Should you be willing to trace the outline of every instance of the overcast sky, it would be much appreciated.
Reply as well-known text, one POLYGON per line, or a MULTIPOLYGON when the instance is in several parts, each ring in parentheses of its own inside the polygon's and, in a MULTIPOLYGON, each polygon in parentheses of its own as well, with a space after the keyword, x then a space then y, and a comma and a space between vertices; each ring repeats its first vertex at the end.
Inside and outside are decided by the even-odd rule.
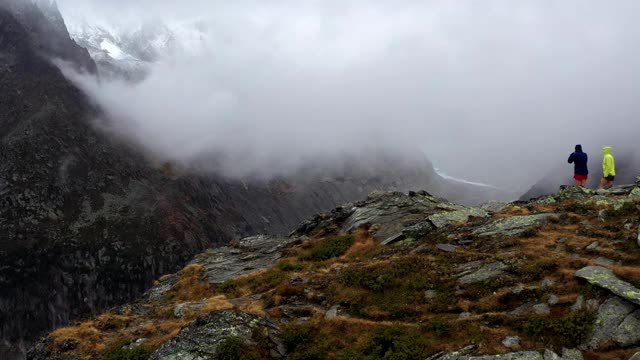
POLYGON ((169 22, 198 20, 207 24, 210 33, 201 56, 172 58, 155 66, 149 79, 134 87, 118 84, 86 85, 90 92, 134 130, 151 148, 184 159, 212 149, 241 153, 239 167, 285 158, 308 161, 308 154, 373 144, 419 145, 437 165, 453 175, 513 188, 526 188, 549 168, 565 160, 577 142, 592 154, 592 170, 597 170, 602 145, 619 146, 639 130, 640 59, 640 1, 628 0, 606 1, 567 0, 435 1, 308 1, 294 0, 272 1, 57 0, 68 23, 88 21, 128 27, 154 18, 169 22))

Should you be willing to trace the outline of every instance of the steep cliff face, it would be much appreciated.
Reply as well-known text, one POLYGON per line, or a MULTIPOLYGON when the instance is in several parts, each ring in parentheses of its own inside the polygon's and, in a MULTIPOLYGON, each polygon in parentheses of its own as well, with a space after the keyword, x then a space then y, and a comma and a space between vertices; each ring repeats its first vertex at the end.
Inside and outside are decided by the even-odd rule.
MULTIPOLYGON (((60 72, 42 56, 49 55, 72 61, 82 67, 91 68, 91 64, 80 48, 66 54, 65 47, 73 48, 73 43, 37 41, 43 16, 32 16, 27 12, 14 13, 0 9, 0 86, 3 101, 0 107, 0 247, 0 336, 7 343, 20 345, 22 340, 35 337, 43 330, 67 323, 70 319, 139 294, 157 274, 167 271, 209 242, 209 236, 216 237, 216 232, 193 223, 195 216, 179 201, 174 201, 165 188, 171 185, 139 155, 125 144, 112 141, 92 128, 89 116, 95 113, 81 93, 66 81, 60 72), (191 228, 188 233, 179 227, 187 225, 191 228), (172 223, 170 214, 179 218, 172 223)), ((26 11, 38 11, 30 6, 25 6, 26 11)))

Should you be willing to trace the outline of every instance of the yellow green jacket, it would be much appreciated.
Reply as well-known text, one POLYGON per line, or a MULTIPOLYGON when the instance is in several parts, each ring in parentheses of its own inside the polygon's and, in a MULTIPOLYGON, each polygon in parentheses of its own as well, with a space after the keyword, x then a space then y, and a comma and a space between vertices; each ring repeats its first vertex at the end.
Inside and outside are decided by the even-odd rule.
POLYGON ((616 175, 615 168, 615 161, 613 156, 611 153, 611 147, 607 146, 606 145, 603 149, 603 176, 605 177, 610 176, 614 176, 616 175))

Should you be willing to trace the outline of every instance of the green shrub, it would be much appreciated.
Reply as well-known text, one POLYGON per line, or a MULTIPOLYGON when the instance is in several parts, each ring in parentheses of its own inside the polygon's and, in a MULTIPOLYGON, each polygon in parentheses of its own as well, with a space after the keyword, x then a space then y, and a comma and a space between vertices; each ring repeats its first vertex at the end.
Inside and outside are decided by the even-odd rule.
POLYGON ((448 321, 441 319, 434 319, 429 323, 428 323, 426 327, 428 331, 433 332, 436 336, 441 337, 445 337, 449 335, 451 330, 448 321))
POLYGON ((121 342, 111 347, 107 352, 105 356, 105 360, 145 360, 149 359, 152 351, 148 347, 142 346, 130 348, 124 347, 130 343, 126 340, 125 342, 121 342))
POLYGON ((232 292, 232 291, 236 290, 238 285, 236 281, 232 279, 231 279, 224 281, 220 286, 219 284, 218 290, 224 293, 232 292))
POLYGON ((253 292, 264 292, 273 288, 282 283, 286 278, 286 274, 278 270, 270 269, 261 275, 254 278, 250 281, 250 287, 253 292))
POLYGON ((304 325, 291 325, 284 328, 281 334, 281 339, 283 343, 289 352, 295 351, 297 347, 310 343, 312 339, 312 330, 310 326, 304 325))
POLYGON ((343 235, 341 236, 333 236, 325 238, 312 249, 309 255, 303 258, 303 260, 309 260, 317 262, 323 261, 344 255, 353 244, 354 240, 353 236, 347 235, 343 235))
POLYGON ((636 215, 640 212, 635 202, 631 201, 625 201, 617 210, 615 207, 606 210, 605 214, 607 218, 617 218, 632 215, 636 215))
POLYGON ((292 263, 288 261, 280 261, 278 264, 278 268, 282 271, 288 272, 295 271, 300 271, 304 269, 304 266, 301 264, 292 263))
POLYGON ((580 214, 586 214, 595 210, 595 204, 592 202, 576 202, 566 206, 565 209, 566 211, 575 213, 580 214))
POLYGON ((524 322, 523 328, 528 335, 538 337, 546 337, 550 339, 565 339, 570 346, 576 346, 582 342, 590 333, 594 323, 595 317, 593 312, 583 310, 569 314, 559 318, 555 318, 540 316, 533 316, 524 322))
POLYGON ((367 345, 363 350, 363 354, 368 356, 369 359, 406 360, 426 358, 431 349, 431 345, 416 329, 406 328, 399 326, 392 326, 378 331, 372 336, 367 345))
POLYGON ((478 299, 483 297, 494 292, 499 289, 504 287, 513 285, 515 281, 512 277, 506 275, 502 275, 494 278, 492 278, 475 283, 466 285, 464 287, 467 292, 466 297, 474 299, 478 299))
POLYGON ((218 347, 217 352, 217 360, 257 360, 261 358, 259 351, 252 346, 246 343, 243 339, 236 337, 230 337, 223 340, 218 347))
POLYGON ((377 292, 380 292, 388 288, 401 286, 417 291, 428 289, 433 283, 427 272, 430 266, 426 260, 414 257, 407 257, 391 263, 379 265, 363 267, 354 267, 345 269, 339 279, 342 284, 349 286, 358 287, 377 292))
POLYGON ((546 276, 553 274, 558 269, 559 265, 556 261, 548 259, 535 259, 537 260, 528 261, 521 265, 516 269, 517 272, 521 277, 520 281, 526 283, 540 280, 546 276))

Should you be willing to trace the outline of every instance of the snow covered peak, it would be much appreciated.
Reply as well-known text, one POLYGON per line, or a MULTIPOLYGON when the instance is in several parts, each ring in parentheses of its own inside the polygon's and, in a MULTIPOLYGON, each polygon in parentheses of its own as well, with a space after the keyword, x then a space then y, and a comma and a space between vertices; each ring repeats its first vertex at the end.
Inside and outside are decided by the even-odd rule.
POLYGON ((184 22, 167 24, 157 19, 133 26, 120 27, 106 24, 90 24, 85 21, 77 22, 70 28, 71 35, 78 44, 88 49, 91 55, 105 74, 116 76, 126 74, 125 78, 141 79, 143 70, 148 68, 152 64, 173 56, 195 56, 205 49, 205 40, 207 36, 206 27, 197 22, 184 22), (139 73, 132 75, 131 71, 139 73))

